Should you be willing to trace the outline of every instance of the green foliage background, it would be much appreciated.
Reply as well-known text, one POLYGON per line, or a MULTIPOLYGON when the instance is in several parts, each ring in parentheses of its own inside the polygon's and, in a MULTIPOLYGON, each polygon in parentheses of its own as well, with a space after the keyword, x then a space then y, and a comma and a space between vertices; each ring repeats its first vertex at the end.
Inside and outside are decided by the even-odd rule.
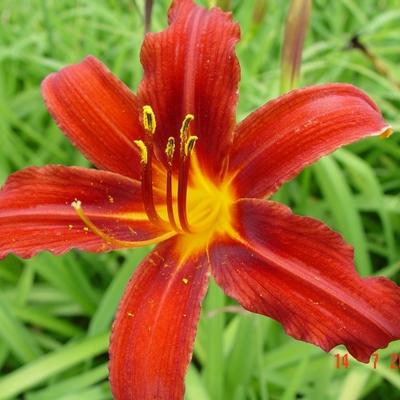
MULTIPOLYGON (((0 399, 56 400, 111 400, 107 379, 107 348, 110 325, 125 283, 147 250, 135 250, 96 255, 73 252, 58 258, 45 253, 25 262, 12 256, 0 262, 0 399)), ((39 92, 40 81, 49 73, 90 54, 100 58, 134 90, 142 76, 138 57, 143 34, 142 1, 126 0, 0 0, 0 183, 4 182, 7 175, 26 166, 53 163, 88 166, 84 159, 60 133, 46 111, 39 92)), ((213 284, 205 302, 195 348, 195 360, 187 376, 187 400, 324 399, 400 399, 400 372, 390 368, 390 354, 400 353, 400 340, 381 351, 377 368, 350 360, 349 369, 336 369, 334 353, 344 354, 345 349, 336 349, 330 355, 313 346, 295 341, 285 335, 281 327, 272 320, 243 312, 213 284)), ((400 139, 396 134, 387 140, 371 138, 336 152, 305 171, 276 195, 277 199, 291 205, 297 213, 318 217, 340 232, 355 246, 357 267, 362 275, 382 274, 399 282, 400 256, 400 139)), ((396 131, 400 129, 400 0, 314 0, 311 25, 304 54, 302 85, 333 81, 349 82, 358 85, 375 99, 396 131), (387 71, 381 71, 359 50, 348 48, 349 41, 355 34, 379 60, 387 66, 387 71)), ((231 0, 234 17, 242 25, 242 40, 238 48, 242 69, 241 93, 238 119, 279 93, 279 60, 287 1, 231 0), (254 7, 264 3, 267 11, 254 17, 254 7)), ((166 24, 167 0, 154 1, 153 30, 161 30, 166 24)))

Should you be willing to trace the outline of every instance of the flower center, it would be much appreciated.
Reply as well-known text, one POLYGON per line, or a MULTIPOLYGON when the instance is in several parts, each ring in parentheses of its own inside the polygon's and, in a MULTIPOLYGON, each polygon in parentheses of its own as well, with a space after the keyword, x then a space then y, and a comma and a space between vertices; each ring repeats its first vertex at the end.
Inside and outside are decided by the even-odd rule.
POLYGON ((179 154, 175 154, 176 146, 175 137, 169 137, 165 146, 166 164, 166 188, 165 205, 157 207, 154 203, 152 176, 153 140, 156 129, 156 120, 155 115, 151 107, 147 105, 143 107, 143 125, 145 132, 144 140, 135 141, 141 153, 142 177, 142 188, 143 200, 149 220, 158 225, 172 228, 175 232, 194 235, 218 229, 229 221, 229 207, 232 197, 226 184, 222 184, 217 187, 201 172, 194 150, 198 137, 190 134, 190 125, 194 118, 193 114, 187 114, 182 123, 179 138, 179 154), (178 171, 177 176, 172 173, 178 171))
POLYGON ((165 198, 159 201, 160 193, 157 193, 157 202, 154 201, 153 175, 154 137, 157 125, 155 115, 151 107, 147 105, 143 107, 143 125, 145 133, 143 140, 134 140, 140 152, 142 172, 141 185, 144 208, 149 220, 164 229, 167 233, 157 238, 143 242, 120 241, 108 235, 94 224, 84 212, 78 200, 72 203, 78 215, 89 229, 109 243, 119 246, 128 247, 136 247, 142 245, 155 243, 178 234, 186 251, 192 252, 198 248, 204 248, 215 234, 220 234, 232 230, 230 213, 233 197, 228 183, 222 182, 217 186, 206 176, 202 172, 195 153, 195 145, 198 137, 190 134, 190 125, 194 118, 193 114, 187 114, 182 123, 179 138, 179 153, 176 152, 175 137, 169 137, 165 147, 166 167, 165 198))
POLYGON ((182 235, 180 239, 181 247, 187 254, 191 254, 197 250, 204 250, 213 237, 229 232, 233 232, 232 223, 231 207, 234 201, 229 185, 224 182, 217 186, 211 181, 204 176, 198 166, 197 159, 194 157, 191 170, 191 182, 196 183, 192 186, 188 187, 188 220, 191 230, 191 234, 182 235))

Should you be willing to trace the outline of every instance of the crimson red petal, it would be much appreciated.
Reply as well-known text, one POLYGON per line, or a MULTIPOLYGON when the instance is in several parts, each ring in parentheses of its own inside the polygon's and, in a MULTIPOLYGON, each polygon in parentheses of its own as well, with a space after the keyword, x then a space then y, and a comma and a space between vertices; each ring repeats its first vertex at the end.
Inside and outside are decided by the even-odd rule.
POLYGON ((209 271, 206 254, 197 254, 181 260, 176 238, 159 245, 141 264, 131 280, 121 301, 113 329, 110 347, 110 380, 114 398, 118 400, 154 399, 161 400, 182 400, 184 392, 184 376, 191 357, 201 301, 206 291, 209 271))
POLYGON ((165 161, 164 150, 169 136, 173 136, 179 144, 179 130, 186 114, 193 114, 195 118, 191 125, 191 133, 200 137, 195 147, 202 169, 209 174, 218 175, 223 167, 223 162, 232 139, 232 134, 235 124, 235 114, 240 68, 233 49, 240 36, 239 26, 233 23, 229 14, 217 9, 207 10, 195 5, 192 0, 175 0, 169 13, 170 27, 161 33, 147 33, 142 49, 141 58, 144 69, 144 77, 139 87, 138 96, 141 105, 152 105, 156 115, 158 126, 155 138, 157 142, 159 160, 165 161))
POLYGON ((369 135, 381 134, 389 128, 383 119, 377 107, 369 97, 354 86, 346 84, 328 84, 299 89, 268 103, 246 118, 237 128, 230 158, 230 174, 235 175, 234 180, 239 197, 261 197, 271 194, 277 190, 281 184, 297 175, 303 168, 341 146, 355 141, 369 135))
POLYGON ((69 66, 56 73, 50 75, 42 82, 42 93, 49 111, 59 126, 73 144, 77 146, 88 159, 100 168, 138 179, 141 175, 139 152, 133 141, 142 138, 143 128, 141 127, 136 96, 98 60, 92 56, 88 56, 81 63, 69 66))
POLYGON ((61 254, 72 248, 77 248, 95 252, 109 250, 110 246, 92 232, 87 230, 71 206, 71 202, 78 198, 82 203, 83 209, 92 221, 107 233, 121 240, 145 240, 158 236, 162 233, 148 221, 142 203, 140 183, 125 177, 109 172, 90 170, 77 167, 48 166, 40 168, 34 167, 28 168, 11 175, 0 192, 0 259, 12 252, 23 258, 31 257, 39 251, 48 250, 56 254, 61 254))
POLYGON ((224 239, 210 247, 210 260, 214 277, 228 295, 236 299, 248 310, 269 316, 282 323, 287 333, 295 338, 316 344, 327 351, 339 344, 345 344, 350 353, 360 361, 368 362, 370 355, 377 349, 385 347, 391 341, 400 338, 400 288, 384 277, 361 279, 354 269, 352 248, 344 243, 341 237, 320 222, 311 218, 296 216, 286 207, 276 203, 253 199, 238 201, 236 209, 238 238, 224 239))

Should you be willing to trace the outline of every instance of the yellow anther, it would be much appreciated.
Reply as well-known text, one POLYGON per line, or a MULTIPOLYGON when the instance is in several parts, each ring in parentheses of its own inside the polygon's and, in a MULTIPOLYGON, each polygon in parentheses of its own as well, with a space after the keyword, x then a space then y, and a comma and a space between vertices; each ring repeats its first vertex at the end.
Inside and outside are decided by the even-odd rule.
POLYGON ((146 105, 144 106, 143 107, 143 124, 144 128, 147 133, 154 134, 156 129, 156 119, 155 114, 151 106, 147 105, 146 105))
POLYGON ((189 282, 190 281, 186 278, 183 278, 182 281, 186 286, 189 282))
POLYGON ((148 153, 147 148, 145 144, 142 140, 135 140, 134 142, 139 149, 141 154, 141 163, 143 164, 147 164, 148 160, 148 153))
POLYGON ((386 139, 390 137, 393 133, 394 132, 392 128, 389 128, 383 132, 380 136, 382 139, 386 139))
POLYGON ((191 155, 190 154, 193 150, 197 140, 198 140, 198 137, 196 136, 193 136, 189 137, 185 145, 185 156, 191 155))
POLYGON ((167 143, 165 151, 169 163, 172 163, 173 155, 174 157, 175 147, 175 141, 174 137, 169 137, 167 143))
POLYGON ((181 126, 180 133, 182 142, 186 142, 187 135, 190 124, 194 119, 194 116, 191 114, 187 114, 184 119, 181 126))

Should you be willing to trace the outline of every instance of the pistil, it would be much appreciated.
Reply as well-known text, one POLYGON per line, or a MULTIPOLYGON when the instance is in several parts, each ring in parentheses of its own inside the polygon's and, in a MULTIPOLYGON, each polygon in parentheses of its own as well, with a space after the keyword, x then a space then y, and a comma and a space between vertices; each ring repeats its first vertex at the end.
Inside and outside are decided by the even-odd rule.
POLYGON ((85 225, 85 229, 87 228, 102 239, 107 243, 116 247, 122 247, 127 248, 140 247, 155 244, 168 239, 174 236, 176 232, 171 231, 157 237, 148 240, 138 241, 132 241, 120 240, 115 238, 111 236, 106 233, 93 222, 91 220, 86 214, 83 209, 81 201, 76 200, 70 204, 75 210, 76 213, 85 225))

